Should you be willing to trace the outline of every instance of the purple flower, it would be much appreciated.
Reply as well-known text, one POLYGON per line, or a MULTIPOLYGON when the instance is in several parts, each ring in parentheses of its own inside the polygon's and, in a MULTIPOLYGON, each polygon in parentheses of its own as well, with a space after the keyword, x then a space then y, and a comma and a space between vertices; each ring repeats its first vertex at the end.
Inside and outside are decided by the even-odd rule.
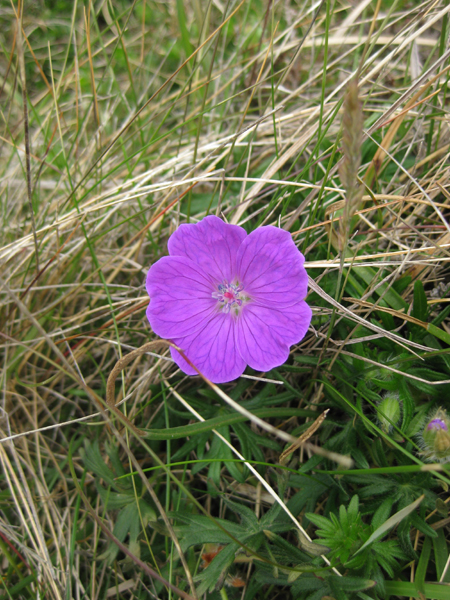
MULTIPOLYGON (((270 226, 261 227, 249 234, 241 227, 228 224, 214 216, 208 216, 198 223, 181 225, 170 238, 168 244, 169 256, 164 257, 152 265, 147 276, 146 287, 151 299, 146 313, 154 332, 161 337, 172 340, 207 378, 216 383, 224 383, 238 378, 248 365, 258 371, 267 371, 284 363, 288 359, 290 346, 297 343, 306 335, 313 313, 304 300, 307 292, 307 275, 303 265, 304 259, 287 231, 270 226)), ((183 372, 193 376, 196 372, 175 349, 171 348, 172 357, 183 372)))
POLYGON ((428 421, 420 435, 419 433, 419 444, 422 448, 421 454, 429 461, 450 463, 450 436, 449 432, 450 424, 450 419, 446 410, 439 408, 428 416, 428 421))
POLYGON ((442 419, 436 418, 429 422, 427 426, 427 430, 439 430, 448 431, 448 428, 446 424, 442 419))

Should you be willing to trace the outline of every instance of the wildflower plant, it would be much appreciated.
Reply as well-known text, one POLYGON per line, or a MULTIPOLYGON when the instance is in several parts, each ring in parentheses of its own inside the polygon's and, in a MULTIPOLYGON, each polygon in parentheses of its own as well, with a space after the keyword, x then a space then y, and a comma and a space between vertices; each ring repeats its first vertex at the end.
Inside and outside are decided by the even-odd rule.
MULTIPOLYGON (((286 362, 291 346, 301 341, 308 329, 313 312, 305 301, 307 290, 307 275, 303 265, 304 257, 295 246, 290 233, 272 226, 259 227, 248 235, 242 227, 228 224, 214 216, 209 216, 196 224, 183 224, 173 233, 168 242, 169 256, 162 258, 151 267, 147 275, 146 286, 151 300, 146 314, 154 332, 161 337, 169 339, 182 348, 187 358, 202 374, 215 383, 227 382, 240 377, 247 365, 258 371, 268 371, 286 362)), ((172 357, 185 374, 194 375, 198 372, 177 350, 171 348, 172 357)))
POLYGON ((397 541, 393 540, 382 541, 379 539, 369 542, 380 520, 381 515, 377 513, 373 516, 371 524, 363 522, 359 507, 359 497, 354 495, 347 507, 340 505, 339 514, 330 513, 329 518, 309 513, 305 516, 318 527, 316 532, 322 544, 329 546, 334 565, 342 565, 346 570, 350 569, 352 574, 373 579, 377 585, 375 592, 377 597, 384 597, 384 581, 385 573, 392 578, 399 565, 398 560, 407 558, 397 541))

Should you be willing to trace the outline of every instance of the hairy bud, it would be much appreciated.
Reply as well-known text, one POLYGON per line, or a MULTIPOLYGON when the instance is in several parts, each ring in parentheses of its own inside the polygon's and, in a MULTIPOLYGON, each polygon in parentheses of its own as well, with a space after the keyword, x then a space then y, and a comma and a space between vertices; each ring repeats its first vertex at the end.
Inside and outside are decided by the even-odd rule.
POLYGON ((431 415, 430 414, 420 437, 420 444, 422 448, 421 454, 428 460, 432 462, 450 462, 450 419, 446 411, 440 408, 431 415))
POLYGON ((399 394, 396 392, 387 392, 377 406, 377 415, 382 430, 386 433, 390 433, 394 430, 394 425, 398 426, 400 422, 402 413, 401 407, 401 403, 399 399, 399 394))

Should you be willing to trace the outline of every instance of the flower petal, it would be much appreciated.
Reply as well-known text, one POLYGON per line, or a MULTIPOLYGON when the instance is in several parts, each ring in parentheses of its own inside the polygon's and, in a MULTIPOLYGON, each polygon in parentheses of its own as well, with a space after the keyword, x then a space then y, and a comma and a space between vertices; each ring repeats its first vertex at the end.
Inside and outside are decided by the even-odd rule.
POLYGON ((201 268, 186 257, 169 257, 162 258, 152 265, 148 273, 146 283, 147 290, 150 296, 150 303, 147 310, 147 316, 153 330, 157 335, 163 338, 180 338, 193 333, 203 326, 217 310, 217 300, 211 297, 215 287, 210 280, 203 272, 201 268))
POLYGON ((312 312, 306 302, 302 301, 290 307, 281 309, 261 306, 252 302, 245 306, 237 321, 236 334, 237 347, 240 354, 250 367, 259 371, 268 371, 273 368, 282 365, 288 359, 290 346, 299 342, 306 334, 311 320, 312 312))
POLYGON ((183 224, 173 233, 168 242, 169 255, 174 256, 186 256, 201 267, 219 283, 225 279, 230 283, 236 274, 235 269, 237 252, 242 241, 246 238, 247 234, 244 229, 238 226, 227 224, 216 216, 208 216, 196 224, 183 224))
POLYGON ((307 291, 307 275, 303 265, 304 257, 296 247, 289 232, 272 226, 264 226, 255 230, 245 238, 240 247, 237 259, 237 272, 240 282, 244 287, 244 291, 257 303, 267 306, 287 307, 305 299, 307 291))
MULTIPOLYGON (((246 368, 246 363, 237 351, 235 340, 235 320, 231 315, 220 312, 210 318, 203 328, 192 335, 179 339, 174 337, 173 342, 183 350, 186 355, 204 375, 214 383, 224 383, 238 378, 246 368)), ((189 375, 198 374, 181 356, 175 349, 171 348, 172 357, 183 372, 189 375)))

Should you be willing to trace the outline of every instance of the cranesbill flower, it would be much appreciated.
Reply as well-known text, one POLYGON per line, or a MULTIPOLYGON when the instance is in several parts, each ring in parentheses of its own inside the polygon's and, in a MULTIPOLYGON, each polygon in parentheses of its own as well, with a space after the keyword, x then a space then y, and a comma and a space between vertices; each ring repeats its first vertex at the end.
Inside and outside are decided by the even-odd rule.
MULTIPOLYGON (((165 256, 152 265, 147 275, 146 286, 151 300, 146 314, 154 332, 159 336, 173 341, 205 376, 215 383, 227 382, 240 377, 247 365, 258 371, 267 371, 284 363, 288 359, 290 346, 299 342, 307 332, 312 316, 311 310, 304 300, 307 293, 307 275, 303 265, 304 259, 287 231, 271 226, 260 227, 249 234, 241 227, 228 224, 214 216, 209 216, 196 224, 182 224, 168 240, 169 256, 165 256)), ((196 372, 175 349, 171 348, 172 357, 183 372, 193 376, 196 372)))

